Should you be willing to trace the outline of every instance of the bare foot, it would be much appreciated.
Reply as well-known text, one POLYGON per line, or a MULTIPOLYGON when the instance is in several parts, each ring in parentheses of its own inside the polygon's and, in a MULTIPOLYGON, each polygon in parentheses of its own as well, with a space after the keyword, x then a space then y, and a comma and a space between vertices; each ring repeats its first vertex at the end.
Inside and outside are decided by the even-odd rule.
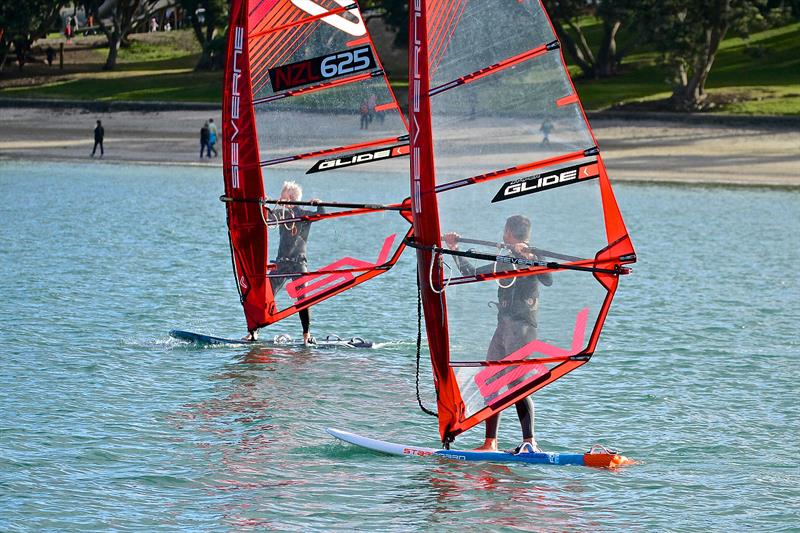
POLYGON ((258 335, 257 331, 251 331, 253 332, 249 332, 246 336, 241 339, 244 341, 255 341, 258 339, 258 335))
POLYGON ((488 452, 497 452, 498 450, 497 443, 497 439, 493 438, 486 438, 482 446, 473 449, 473 451, 488 452))

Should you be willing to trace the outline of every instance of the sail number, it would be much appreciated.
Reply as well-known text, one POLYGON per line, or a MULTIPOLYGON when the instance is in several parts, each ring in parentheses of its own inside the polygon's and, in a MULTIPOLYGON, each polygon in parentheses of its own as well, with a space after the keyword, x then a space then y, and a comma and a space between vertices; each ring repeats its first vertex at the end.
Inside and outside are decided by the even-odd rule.
POLYGON ((328 56, 322 61, 320 70, 323 77, 327 78, 365 70, 371 68, 374 63, 369 46, 351 51, 345 51, 333 56, 328 56))
POLYGON ((358 48, 338 52, 293 63, 283 65, 269 69, 269 74, 273 91, 282 91, 308 84, 322 82, 342 76, 372 69, 377 65, 370 46, 366 45, 358 48))

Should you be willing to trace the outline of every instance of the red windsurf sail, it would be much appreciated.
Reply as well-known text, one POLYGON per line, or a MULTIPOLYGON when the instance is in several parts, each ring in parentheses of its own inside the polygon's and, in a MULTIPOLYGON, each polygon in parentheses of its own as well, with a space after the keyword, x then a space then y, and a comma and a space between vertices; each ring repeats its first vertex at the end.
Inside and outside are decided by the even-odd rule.
POLYGON ((587 362, 594 351, 620 277, 636 258, 593 135, 560 53, 560 46, 544 8, 538 0, 413 0, 410 5, 409 108, 411 163, 411 197, 419 276, 438 403, 440 434, 444 443, 587 362))
POLYGON ((405 196, 407 179, 408 132, 357 4, 347 0, 232 0, 224 86, 222 138, 226 208, 234 271, 248 326, 251 331, 277 321, 376 276, 390 268, 398 259, 410 230, 407 205, 391 203, 405 196), (288 258, 277 257, 280 231, 291 236, 308 233, 306 271, 300 275, 275 266, 288 258), (295 182, 303 188, 303 198, 298 201, 278 201, 284 182, 295 182))

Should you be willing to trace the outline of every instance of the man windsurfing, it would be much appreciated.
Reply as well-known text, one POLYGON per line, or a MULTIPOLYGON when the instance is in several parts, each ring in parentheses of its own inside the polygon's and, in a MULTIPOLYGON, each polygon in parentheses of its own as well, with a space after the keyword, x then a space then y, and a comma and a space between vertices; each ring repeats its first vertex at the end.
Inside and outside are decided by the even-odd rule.
MULTIPOLYGON (((487 351, 487 360, 493 361, 502 359, 536 339, 538 326, 537 318, 539 303, 539 284, 551 286, 553 277, 549 274, 519 276, 504 284, 499 280, 497 310, 497 325, 487 351)), ((529 260, 539 260, 529 243, 531 232, 531 220, 523 215, 514 215, 507 219, 503 236, 503 243, 513 256, 529 260)), ((535 439, 534 428, 535 409, 533 399, 529 396, 515 403, 523 435, 523 442, 515 452, 536 452, 540 451, 535 439)), ((455 256, 455 261, 462 275, 469 276, 492 273, 498 270, 515 268, 508 264, 497 265, 493 264, 477 268, 463 257, 455 256)), ((500 417, 499 413, 487 418, 485 425, 485 443, 475 450, 482 451, 498 451, 497 436, 500 417)), ((443 236, 447 246, 453 250, 457 250, 460 237, 457 233, 448 233, 443 236)))
MULTIPOLYGON (((298 221, 297 218, 318 214, 325 214, 324 206, 318 206, 316 211, 303 210, 298 206, 277 204, 275 209, 269 211, 269 223, 277 223, 279 230, 279 243, 276 259, 274 260, 275 268, 269 272, 273 295, 284 286, 288 280, 295 279, 304 273, 308 272, 307 245, 311 225, 310 221, 298 221), (290 222, 281 222, 285 220, 293 220, 290 222)), ((299 202, 302 198, 302 187, 294 181, 286 181, 282 187, 279 202, 299 202)), ((305 344, 313 344, 314 340, 310 333, 310 308, 305 308, 298 312, 301 321, 303 332, 303 340, 305 344)), ((257 329, 248 333, 245 340, 256 340, 258 336, 257 329)), ((320 201, 314 198, 310 203, 315 203, 320 201)))

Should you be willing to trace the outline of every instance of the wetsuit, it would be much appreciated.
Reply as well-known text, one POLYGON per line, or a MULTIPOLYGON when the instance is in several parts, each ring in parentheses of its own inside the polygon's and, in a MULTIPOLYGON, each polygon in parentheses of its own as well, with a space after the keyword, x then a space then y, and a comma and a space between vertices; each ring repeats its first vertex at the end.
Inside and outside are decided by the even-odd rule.
MULTIPOLYGON (((553 277, 549 274, 522 276, 498 281, 502 284, 498 289, 497 315, 498 323, 487 352, 487 360, 492 361, 500 360, 536 339, 538 326, 537 318, 539 303, 539 284, 551 286, 553 277)), ((535 409, 533 399, 529 396, 515 403, 524 439, 533 438, 535 409)), ((455 256, 456 263, 462 274, 468 276, 492 273, 495 269, 494 264, 476 268, 463 257, 455 256)), ((486 419, 486 438, 496 438, 499 425, 500 413, 486 419)), ((514 266, 498 263, 496 271, 510 270, 514 266)))
POLYGON ((99 145, 101 156, 105 155, 104 154, 103 142, 104 140, 104 128, 99 124, 94 130, 94 146, 91 155, 94 156, 98 147, 99 145))
MULTIPOLYGON (((276 269, 269 274, 285 275, 283 276, 270 278, 273 294, 280 290, 288 280, 296 278, 303 273, 308 272, 306 249, 311 223, 307 221, 294 221, 279 224, 279 243, 277 255, 275 261, 276 269), (299 274, 296 276, 285 276, 288 274, 299 274)), ((316 211, 307 211, 297 207, 280 206, 271 211, 269 217, 270 222, 277 222, 288 219, 325 213, 324 207, 319 206, 316 211)), ((310 329, 310 308, 299 310, 299 315, 303 329, 303 333, 307 334, 310 329)))

